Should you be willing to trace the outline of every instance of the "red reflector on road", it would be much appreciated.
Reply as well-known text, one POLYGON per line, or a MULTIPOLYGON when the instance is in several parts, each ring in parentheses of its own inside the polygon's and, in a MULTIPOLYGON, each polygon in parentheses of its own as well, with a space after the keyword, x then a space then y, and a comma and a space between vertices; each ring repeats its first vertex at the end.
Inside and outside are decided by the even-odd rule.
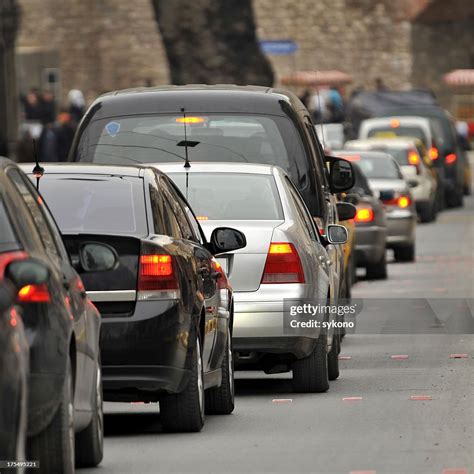
POLYGON ((405 360, 409 358, 409 356, 407 355, 393 355, 392 354, 391 359, 396 360, 405 360))
POLYGON ((449 358, 452 359, 461 359, 468 358, 468 354, 464 353, 459 353, 461 354, 450 354, 449 358))
POLYGON ((356 397, 345 397, 341 400, 346 401, 359 401, 363 400, 363 397, 359 397, 355 396, 356 397))
POLYGON ((410 398, 411 400, 416 401, 432 400, 432 397, 429 395, 412 395, 410 398))
POLYGON ((273 398, 272 403, 292 403, 293 399, 274 399, 273 398))
POLYGON ((339 356, 338 359, 341 360, 350 360, 353 358, 350 356, 339 356))

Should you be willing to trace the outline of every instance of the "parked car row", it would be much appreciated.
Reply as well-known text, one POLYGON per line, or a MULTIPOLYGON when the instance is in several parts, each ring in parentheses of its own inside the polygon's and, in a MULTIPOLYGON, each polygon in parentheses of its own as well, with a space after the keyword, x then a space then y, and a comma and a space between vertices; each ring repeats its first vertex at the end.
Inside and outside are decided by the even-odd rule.
MULTIPOLYGON (((354 187, 354 174, 351 162, 324 154, 307 110, 293 94, 264 88, 227 86, 192 86, 124 91, 102 96, 91 106, 77 132, 68 164, 48 164, 42 177, 33 173, 33 165, 21 165, 32 181, 13 163, 2 159, 2 196, 6 211, 1 220, 12 224, 11 234, 0 235, 0 278, 6 290, 1 309, 3 319, 21 318, 27 330, 23 369, 15 374, 29 374, 27 383, 12 379, 19 395, 26 384, 29 391, 26 457, 40 460, 40 472, 74 472, 74 465, 96 465, 102 460, 103 432, 102 400, 159 402, 162 425, 169 431, 201 431, 207 413, 230 414, 234 408, 234 366, 260 368, 269 373, 292 371, 295 391, 324 393, 339 375, 338 355, 343 334, 333 329, 313 330, 304 336, 283 331, 284 300, 314 298, 335 306, 347 293, 347 266, 342 246, 347 240, 347 230, 337 222, 354 218, 357 209, 350 203, 336 201, 336 194, 354 187)), ((21 460, 21 434, 13 448, 21 460)))

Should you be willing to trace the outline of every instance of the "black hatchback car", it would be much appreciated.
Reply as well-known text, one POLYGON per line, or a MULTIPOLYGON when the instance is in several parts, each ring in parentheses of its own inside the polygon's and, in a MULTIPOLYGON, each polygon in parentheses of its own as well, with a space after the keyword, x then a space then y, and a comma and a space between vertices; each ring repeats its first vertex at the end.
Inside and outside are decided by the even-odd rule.
MULTIPOLYGON (((284 90, 252 86, 218 85, 188 85, 118 91, 101 96, 92 104, 81 123, 70 152, 69 161, 76 162, 121 164, 179 162, 188 155, 190 161, 221 162, 245 162, 277 165, 285 170, 300 192, 312 216, 317 218, 323 233, 329 224, 336 224, 338 218, 345 220, 355 216, 355 209, 348 203, 336 203, 333 193, 350 189, 353 184, 351 164, 342 159, 326 157, 317 137, 310 114, 296 95, 284 90)), ((336 275, 342 273, 342 250, 331 246, 329 252, 336 275)))
MULTIPOLYGON (((88 298, 81 280, 71 263, 57 227, 43 200, 24 173, 10 160, 0 158, 0 278, 4 278, 15 284, 16 302, 21 310, 21 318, 25 327, 29 349, 27 458, 40 461, 40 473, 73 473, 75 464, 93 467, 103 459, 102 389, 99 350, 100 314, 88 298)), ((84 246, 81 250, 84 259, 102 269, 106 269, 109 262, 98 261, 95 256, 101 248, 104 255, 108 250, 99 243, 84 246)), ((15 401, 22 400, 19 393, 15 401)))
POLYGON ((73 261, 80 260, 82 247, 91 241, 106 244, 117 257, 118 264, 108 272, 95 273, 86 261, 81 263, 88 273, 81 273, 86 290, 103 315, 101 349, 105 398, 112 401, 159 401, 162 425, 170 431, 199 431, 203 425, 205 412, 230 414, 234 407, 233 368, 231 338, 233 315, 231 296, 221 294, 219 280, 224 277, 212 255, 242 248, 246 245, 245 236, 239 231, 222 227, 214 230, 208 243, 194 215, 180 192, 166 175, 151 167, 128 166, 72 165, 48 165, 40 184, 41 193, 47 200, 58 223, 73 261))

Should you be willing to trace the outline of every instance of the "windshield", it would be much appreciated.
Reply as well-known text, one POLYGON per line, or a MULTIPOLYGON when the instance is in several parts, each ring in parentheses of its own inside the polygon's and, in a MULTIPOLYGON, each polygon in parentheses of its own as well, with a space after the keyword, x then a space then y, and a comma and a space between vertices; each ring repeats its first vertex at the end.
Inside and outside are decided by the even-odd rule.
POLYGON ((180 173, 169 173, 168 175, 180 189, 183 195, 187 195, 187 199, 199 220, 282 220, 283 216, 280 199, 273 176, 265 175, 222 173, 188 173, 188 189, 186 193, 186 173, 180 173))
POLYGON ((69 233, 101 233, 110 234, 117 233, 122 234, 143 235, 147 233, 142 180, 138 178, 133 178, 113 176, 75 176, 45 175, 41 181, 41 193, 47 202, 62 232, 69 233))
POLYGON ((423 130, 417 127, 404 126, 400 126, 395 128, 388 126, 376 126, 378 127, 371 128, 368 134, 369 138, 373 137, 378 138, 403 137, 411 137, 416 138, 421 140, 425 146, 429 146, 427 138, 423 130))
POLYGON ((370 179, 402 179, 400 172, 393 160, 382 157, 372 157, 362 156, 360 160, 357 163, 362 170, 366 177, 370 179))
MULTIPOLYGON (((186 126, 189 161, 258 163, 278 165, 290 174, 301 190, 305 187, 307 164, 301 140, 294 125, 287 117, 279 116, 214 114, 210 115, 199 114, 186 116, 186 126)), ((79 141, 75 161, 102 163, 127 164, 134 163, 159 163, 185 160, 184 120, 182 115, 155 115, 151 116, 130 116, 104 119, 92 121, 85 129, 79 141)))

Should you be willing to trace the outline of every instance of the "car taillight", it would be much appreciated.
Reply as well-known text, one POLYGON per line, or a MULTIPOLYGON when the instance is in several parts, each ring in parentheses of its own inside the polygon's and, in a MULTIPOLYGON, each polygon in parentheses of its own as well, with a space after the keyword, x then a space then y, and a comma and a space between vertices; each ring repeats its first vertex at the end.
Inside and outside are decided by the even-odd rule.
POLYGON ((217 278, 217 285, 218 289, 226 289, 226 288, 231 285, 229 284, 227 276, 224 270, 218 261, 213 258, 211 261, 212 266, 214 270, 220 274, 220 277, 217 278))
POLYGON ((19 303, 50 303, 51 301, 50 293, 46 284, 39 284, 37 285, 27 285, 20 289, 18 293, 18 299, 17 297, 19 303))
POLYGON ((354 217, 355 222, 372 222, 374 219, 374 213, 372 208, 370 207, 358 207, 357 210, 355 218, 354 217))
POLYGON ((271 243, 269 248, 261 283, 264 284, 287 283, 305 283, 304 273, 298 253, 295 247, 292 243, 271 243))
POLYGON ((141 254, 140 259, 138 285, 138 300, 159 299, 175 299, 179 297, 179 286, 174 266, 173 257, 167 254, 141 254))
POLYGON ((404 209, 410 206, 412 202, 410 197, 405 195, 401 195, 393 199, 383 201, 385 205, 397 206, 398 207, 402 209, 404 209))
POLYGON ((455 153, 451 153, 451 154, 446 155, 445 159, 445 163, 449 165, 454 163, 457 159, 457 155, 455 153))
POLYGON ((437 160, 439 157, 439 152, 437 148, 435 147, 431 147, 429 150, 429 156, 431 160, 437 160))

